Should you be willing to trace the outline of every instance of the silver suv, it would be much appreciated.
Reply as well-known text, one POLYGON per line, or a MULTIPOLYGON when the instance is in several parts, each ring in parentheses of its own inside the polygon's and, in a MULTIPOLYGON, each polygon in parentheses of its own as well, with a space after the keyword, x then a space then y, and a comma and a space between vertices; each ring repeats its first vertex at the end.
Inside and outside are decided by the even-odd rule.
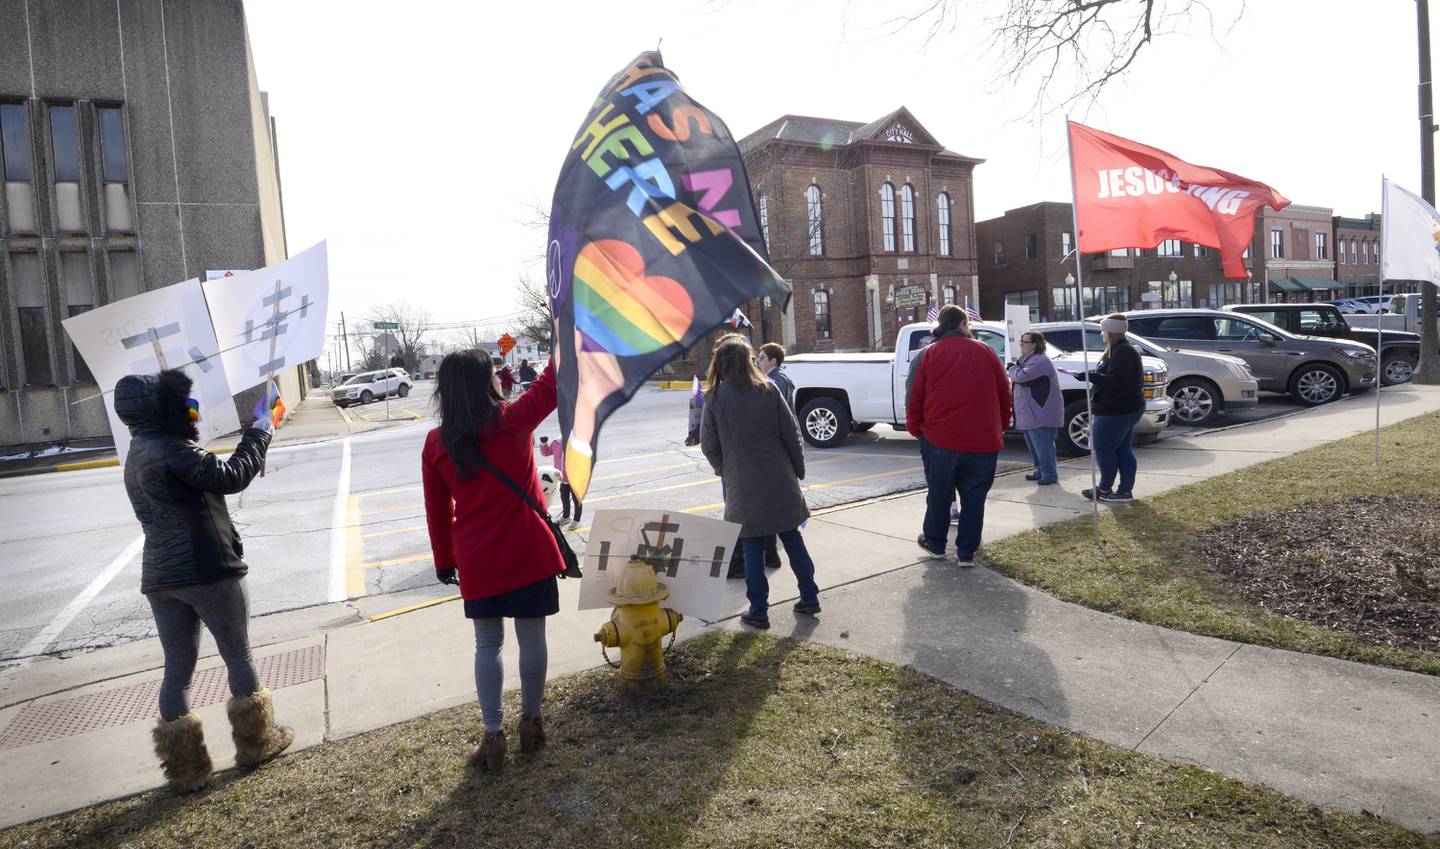
POLYGON ((1370 346, 1355 342, 1295 335, 1254 317, 1210 309, 1169 309, 1126 312, 1131 331, 1158 344, 1240 357, 1250 366, 1262 391, 1289 394, 1305 407, 1333 402, 1347 392, 1362 392, 1374 388, 1377 369, 1375 352, 1370 346))
POLYGON ((345 407, 354 403, 363 404, 392 395, 407 397, 414 382, 405 370, 399 367, 370 372, 363 372, 352 377, 331 391, 332 400, 335 405, 345 407))

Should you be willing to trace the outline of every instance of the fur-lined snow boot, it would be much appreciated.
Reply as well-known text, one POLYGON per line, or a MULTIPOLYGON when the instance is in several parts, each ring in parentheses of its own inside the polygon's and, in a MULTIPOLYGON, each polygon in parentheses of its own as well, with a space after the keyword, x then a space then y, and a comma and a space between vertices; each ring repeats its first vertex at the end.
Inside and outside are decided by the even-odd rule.
POLYGON ((274 720, 271 696, 269 689, 261 689, 255 693, 244 696, 231 696, 227 704, 227 712, 232 728, 232 735, 236 748, 236 764, 244 769, 254 768, 278 755, 294 741, 293 728, 277 725, 274 720))
POLYGON ((204 742, 202 722, 196 714, 188 713, 172 721, 159 720, 152 733, 155 751, 161 762, 162 768, 172 790, 178 793, 193 793, 205 787, 210 779, 213 765, 204 742))

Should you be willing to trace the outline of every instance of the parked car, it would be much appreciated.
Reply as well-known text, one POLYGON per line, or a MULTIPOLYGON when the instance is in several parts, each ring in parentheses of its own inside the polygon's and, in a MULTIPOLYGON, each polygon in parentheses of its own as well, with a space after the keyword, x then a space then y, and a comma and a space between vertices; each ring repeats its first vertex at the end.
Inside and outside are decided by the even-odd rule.
POLYGON ((410 393, 413 381, 405 370, 400 368, 391 368, 357 374, 332 391, 331 396, 334 404, 343 408, 353 403, 364 404, 393 395, 404 398, 410 393))
POLYGON ((1220 310, 1202 309, 1163 309, 1126 312, 1131 331, 1160 345, 1233 355, 1245 360, 1258 380, 1261 391, 1290 394, 1302 405, 1314 406, 1335 401, 1348 392, 1364 392, 1375 386, 1377 363, 1374 349, 1354 342, 1295 335, 1255 317, 1220 310))
POLYGON ((1421 297, 1419 293, 1408 293, 1386 297, 1386 310, 1376 315, 1354 315, 1350 322, 1352 326, 1362 328, 1383 328, 1387 335, 1393 331, 1409 332, 1418 334, 1422 332, 1421 297))
MULTIPOLYGON (((1143 354, 1163 360, 1168 372, 1166 391, 1174 403, 1173 416, 1178 423, 1194 426, 1210 425, 1223 413, 1258 405, 1258 381, 1243 359, 1227 355, 1162 346, 1131 332, 1128 340, 1143 354)), ((1081 348, 1080 322, 1054 322, 1034 325, 1032 329, 1044 334, 1048 345, 1069 352, 1079 352, 1081 348)), ((1105 348, 1098 323, 1086 323, 1086 344, 1092 355, 1105 348)))
MULTIPOLYGON (((1324 303, 1302 304, 1256 304, 1228 305, 1222 309, 1254 316, 1294 334, 1304 336, 1346 339, 1364 344, 1377 351, 1382 341, 1382 333, 1377 328, 1353 326, 1335 305, 1324 303)), ((1380 372, 1382 385, 1392 385, 1410 382, 1419 359, 1420 334, 1387 328, 1383 334, 1384 350, 1380 350, 1382 367, 1380 372)))
POLYGON ((1328 302, 1335 304, 1344 314, 1364 314, 1369 315, 1390 313, 1394 294, 1385 296, 1365 296, 1338 300, 1328 302))
MULTIPOLYGON (((786 372, 796 386, 796 406, 804 439, 813 446, 826 449, 840 445, 853 432, 868 431, 880 422, 903 431, 905 415, 905 386, 911 360, 931 341, 932 325, 918 322, 899 329, 894 353, 803 354, 786 357, 786 372)), ((1089 419, 1085 396, 1088 385, 1063 372, 1059 374, 1065 407, 1064 425, 1057 436, 1057 447, 1068 454, 1081 454, 1089 450, 1089 419)), ((1173 404, 1165 393, 1167 373, 1163 360, 1142 355, 1145 374, 1146 414, 1135 430, 1142 438, 1155 437, 1168 425, 1173 404)), ((986 322, 974 322, 970 325, 975 337, 1004 357, 1005 326, 986 322)), ((1080 372, 1085 368, 1082 356, 1057 350, 1050 352, 1058 367, 1080 372)))

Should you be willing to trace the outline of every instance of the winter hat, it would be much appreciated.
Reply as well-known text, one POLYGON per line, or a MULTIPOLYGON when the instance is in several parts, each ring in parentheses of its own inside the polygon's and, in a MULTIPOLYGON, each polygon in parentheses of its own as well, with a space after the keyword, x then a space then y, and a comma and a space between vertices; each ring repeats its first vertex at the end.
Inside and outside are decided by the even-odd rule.
POLYGON ((1104 332, 1122 334, 1128 332, 1128 321, 1122 317, 1107 317, 1100 322, 1100 329, 1104 332))

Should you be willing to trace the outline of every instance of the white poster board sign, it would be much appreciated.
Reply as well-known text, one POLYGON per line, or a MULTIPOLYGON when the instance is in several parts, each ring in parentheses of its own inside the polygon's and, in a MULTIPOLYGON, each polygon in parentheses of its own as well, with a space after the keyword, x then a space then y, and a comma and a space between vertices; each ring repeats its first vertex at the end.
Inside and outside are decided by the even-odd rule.
POLYGON ((199 402, 201 418, 197 426, 203 442, 234 431, 240 426, 199 280, 193 279, 105 305, 64 320, 62 324, 104 393, 103 398, 78 402, 105 405, 121 463, 125 461, 130 439, 128 428, 116 417, 112 393, 117 382, 127 374, 154 374, 164 367, 182 369, 194 380, 193 397, 199 402))
POLYGON ((611 607, 607 594, 631 559, 642 548, 659 563, 656 578, 670 588, 670 597, 660 605, 711 622, 735 613, 727 601, 725 577, 741 526, 712 518, 665 510, 599 510, 594 516, 584 558, 579 610, 611 607))
POLYGON ((1018 361, 1021 355, 1020 339, 1031 328, 1029 307, 1025 305, 1005 304, 1006 344, 1005 360, 1007 364, 1018 361))
POLYGON ((325 325, 328 297, 327 243, 323 242, 278 264, 205 282, 203 287, 233 395, 265 382, 274 373, 323 356, 325 344, 325 325))

